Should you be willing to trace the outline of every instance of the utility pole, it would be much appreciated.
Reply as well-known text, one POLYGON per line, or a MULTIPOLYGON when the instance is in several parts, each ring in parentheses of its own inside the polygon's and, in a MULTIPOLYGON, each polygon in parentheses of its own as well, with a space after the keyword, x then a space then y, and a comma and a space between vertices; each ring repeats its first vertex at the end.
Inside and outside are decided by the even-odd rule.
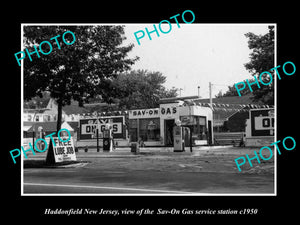
POLYGON ((96 123, 97 123, 96 128, 96 144, 97 152, 101 151, 99 149, 99 129, 100 131, 99 127, 100 129, 99 124, 99 117, 97 112, 96 123))
POLYGON ((209 83, 209 92, 210 102, 210 106, 212 110, 212 85, 210 81, 209 83))
POLYGON ((97 124, 96 132, 97 146, 97 152, 99 152, 99 131, 98 126, 97 124))
MULTIPOLYGON (((212 85, 210 81, 209 84, 209 91, 210 103, 210 107, 213 112, 212 99, 212 85)), ((213 116, 212 114, 211 129, 211 140, 212 138, 211 143, 215 142, 212 140, 214 140, 213 129, 213 119, 214 121, 213 116)))
MULTIPOLYGON (((184 102, 188 105, 189 109, 189 118, 190 122, 192 120, 192 116, 191 109, 192 104, 191 100, 185 100, 184 102)), ((189 136, 190 140, 189 139, 190 143, 190 152, 193 152, 192 143, 193 145, 192 138, 192 131, 193 127, 194 126, 190 125, 188 127, 190 130, 190 138, 189 136)))

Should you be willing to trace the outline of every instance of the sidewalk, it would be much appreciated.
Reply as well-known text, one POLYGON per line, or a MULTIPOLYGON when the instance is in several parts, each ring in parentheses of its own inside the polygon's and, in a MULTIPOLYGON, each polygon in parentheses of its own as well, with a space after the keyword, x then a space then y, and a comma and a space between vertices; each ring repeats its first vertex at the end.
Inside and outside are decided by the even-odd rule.
MULTIPOLYGON (((140 148, 140 153, 133 153, 129 147, 124 147, 115 149, 111 152, 105 152, 101 149, 97 152, 96 148, 89 148, 87 153, 84 149, 80 149, 76 154, 77 159, 88 158, 115 158, 140 157, 155 156, 153 155, 160 156, 168 156, 172 157, 183 156, 195 156, 208 155, 206 154, 213 155, 223 155, 228 154, 239 155, 251 152, 253 152, 253 149, 245 147, 220 146, 193 146, 193 152, 190 152, 190 148, 188 147, 185 148, 185 152, 174 152, 172 147, 144 147, 140 148)), ((47 151, 42 153, 37 152, 34 156, 31 152, 27 152, 27 159, 24 156, 24 160, 46 159, 47 151)))

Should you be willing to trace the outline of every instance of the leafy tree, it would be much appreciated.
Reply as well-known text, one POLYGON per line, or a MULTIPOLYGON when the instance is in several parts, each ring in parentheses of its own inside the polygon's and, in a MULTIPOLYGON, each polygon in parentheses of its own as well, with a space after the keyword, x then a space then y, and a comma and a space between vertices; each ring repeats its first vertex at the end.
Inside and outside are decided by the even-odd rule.
POLYGON ((45 108, 45 107, 48 103, 50 98, 50 94, 48 92, 44 92, 46 93, 43 93, 43 97, 42 98, 38 96, 34 97, 29 101, 24 101, 24 108, 31 109, 45 108))
MULTIPOLYGON (((232 86, 228 86, 228 89, 224 94, 220 95, 220 92, 217 97, 224 97, 235 96, 239 96, 236 89, 235 85, 233 84, 232 86)), ((248 94, 251 93, 249 88, 245 88, 245 89, 240 90, 241 95, 243 96, 248 94)), ((256 86, 252 86, 253 92, 257 91, 258 87, 256 86)), ((255 81, 254 79, 248 79, 249 83, 251 83, 255 81)), ((245 83, 246 85, 246 79, 242 81, 245 83)))
MULTIPOLYGON (((274 81, 274 71, 269 70, 274 67, 274 26, 269 26, 269 33, 262 35, 256 35, 250 32, 244 35, 249 39, 248 44, 249 48, 253 50, 250 54, 250 62, 245 64, 245 68, 254 76, 258 76, 265 71, 269 71, 272 75, 274 81)), ((268 86, 261 84, 259 89, 256 84, 250 87, 253 89, 253 94, 252 101, 260 103, 274 105, 274 82, 273 82, 268 86)), ((228 86, 228 89, 222 96, 219 92, 218 97, 234 96, 238 96, 238 94, 234 83, 232 86, 228 86)), ((246 88, 240 91, 242 96, 251 93, 249 88, 246 88)), ((264 74, 262 77, 263 83, 268 83, 270 79, 268 75, 264 74)), ((252 83, 256 80, 254 79, 248 79, 249 83, 252 83)), ((246 78, 243 82, 247 85, 246 78)))
POLYGON ((220 90, 216 96, 215 94, 215 98, 219 98, 223 97, 223 94, 221 90, 220 90))
POLYGON ((133 44, 126 46, 121 45, 124 39, 124 26, 24 26, 24 46, 30 53, 34 52, 34 44, 39 49, 38 45, 44 41, 49 41, 52 45, 52 52, 49 44, 43 44, 42 49, 43 52, 51 52, 47 55, 44 55, 39 52, 40 58, 35 54, 31 55, 32 61, 30 61, 28 55, 24 60, 24 97, 26 101, 36 96, 42 97, 44 91, 49 91, 51 97, 55 99, 58 104, 58 111, 57 130, 60 130, 61 125, 62 107, 70 104, 72 99, 79 102, 79 106, 82 106, 95 96, 101 96, 102 101, 110 103, 114 98, 115 91, 112 88, 112 81, 119 74, 130 69, 130 67, 138 58, 131 59, 127 58, 127 53, 132 50, 133 44), (63 42, 62 36, 66 31, 70 31, 74 33, 76 39, 74 43, 70 44, 74 41, 74 37, 69 33, 64 36, 65 40, 69 45, 63 42), (54 40, 49 39, 61 35, 54 40))
MULTIPOLYGON (((248 38, 248 46, 252 51, 250 54, 250 62, 245 64, 245 68, 254 76, 259 76, 263 71, 269 71, 272 75, 273 81, 270 85, 266 86, 261 84, 259 89, 257 88, 253 93, 254 97, 254 101, 259 101, 266 104, 274 105, 274 75, 275 75, 274 71, 269 70, 274 67, 274 26, 269 26, 269 32, 264 35, 256 35, 250 32, 244 35, 248 38)), ((269 76, 265 73, 262 77, 263 83, 268 83, 270 80, 269 76)))
POLYGON ((158 101, 160 98, 177 97, 177 89, 173 87, 172 89, 168 90, 163 85, 166 81, 166 77, 159 72, 150 72, 146 70, 138 70, 136 71, 132 71, 128 73, 124 73, 119 75, 114 82, 114 86, 115 90, 118 94, 118 98, 115 99, 115 102, 119 104, 119 109, 130 109, 153 108, 158 107, 158 101))

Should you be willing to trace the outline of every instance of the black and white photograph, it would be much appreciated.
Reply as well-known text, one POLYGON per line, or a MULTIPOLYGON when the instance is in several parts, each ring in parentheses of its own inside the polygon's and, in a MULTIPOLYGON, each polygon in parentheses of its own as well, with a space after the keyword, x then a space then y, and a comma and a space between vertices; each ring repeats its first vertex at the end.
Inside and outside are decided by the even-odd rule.
MULTIPOLYGON (((23 154, 23 195, 83 194, 120 195, 272 195, 276 194, 276 164, 274 146, 255 152, 256 149, 274 143, 276 106, 274 99, 276 76, 272 73, 259 74, 275 67, 276 24, 178 24, 166 21, 158 25, 148 24, 90 24, 64 25, 22 24, 24 51, 16 55, 23 68, 23 154), (67 131, 62 142, 60 138, 63 128, 67 131)), ((294 66, 286 64, 286 71, 290 72, 294 66)))
POLYGON ((7 113, 4 120, 2 145, 4 155, 2 163, 4 194, 8 196, 4 201, 4 216, 10 219, 20 217, 24 222, 75 223, 120 224, 144 221, 159 223, 214 223, 214 219, 260 223, 267 218, 269 222, 296 216, 299 207, 292 204, 297 195, 298 154, 297 149, 297 60, 296 51, 298 47, 295 5, 286 2, 279 5, 252 2, 236 4, 226 2, 195 6, 186 6, 173 3, 165 6, 150 2, 130 3, 109 5, 89 2, 76 3, 20 4, 21 13, 11 12, 15 7, 9 8, 6 18, 2 19, 6 33, 2 35, 4 48, 2 100, 3 112, 7 113))

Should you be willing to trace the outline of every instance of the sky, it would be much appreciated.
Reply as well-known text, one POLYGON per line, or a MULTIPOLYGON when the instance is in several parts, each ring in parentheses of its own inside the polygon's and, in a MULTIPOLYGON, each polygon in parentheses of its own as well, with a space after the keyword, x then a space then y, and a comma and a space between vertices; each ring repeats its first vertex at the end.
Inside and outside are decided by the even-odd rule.
MULTIPOLYGON (((166 34, 159 32, 159 38, 155 32, 151 34, 152 40, 148 39, 145 29, 146 26, 150 32, 154 29, 152 24, 125 24, 125 33, 126 39, 123 44, 133 43, 134 47, 128 55, 130 57, 140 56, 140 59, 131 68, 135 70, 140 69, 145 69, 149 71, 158 71, 168 78, 165 85, 169 90, 172 86, 181 90, 181 96, 190 96, 198 94, 198 86, 200 86, 200 96, 203 98, 209 98, 209 82, 213 83, 212 90, 212 98, 220 91, 226 92, 228 86, 253 76, 245 69, 244 64, 250 61, 249 56, 251 51, 248 47, 248 40, 245 36, 246 33, 251 32, 255 34, 264 34, 268 33, 268 24, 181 24, 179 29, 176 23, 172 24, 172 28, 170 32, 166 34), (140 44, 139 46, 133 34, 142 29, 145 33, 145 37, 140 39, 140 44)), ((169 30, 169 25, 165 22, 162 26, 162 30, 166 31, 169 30)))

